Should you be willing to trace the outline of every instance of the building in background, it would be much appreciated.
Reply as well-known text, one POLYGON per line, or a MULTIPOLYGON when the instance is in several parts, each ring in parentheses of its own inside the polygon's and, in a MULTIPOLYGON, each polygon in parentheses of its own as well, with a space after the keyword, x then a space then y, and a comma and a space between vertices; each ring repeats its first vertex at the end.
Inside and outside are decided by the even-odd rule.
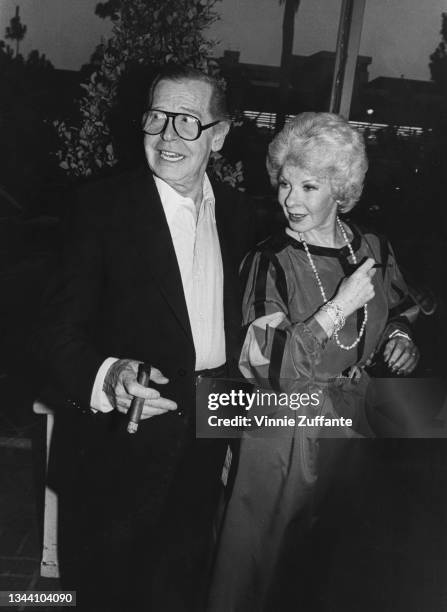
MULTIPOLYGON (((350 120, 372 133, 386 126, 402 127, 401 134, 407 135, 420 133, 423 129, 432 127, 442 113, 443 101, 432 82, 401 78, 379 77, 370 82, 368 69, 372 61, 372 57, 359 55, 357 63, 350 120)), ((258 125, 274 128, 274 115, 279 103, 279 67, 239 62, 239 51, 225 51, 219 62, 223 74, 227 80, 231 107, 235 110, 257 119, 258 125)), ((290 81, 291 85, 287 113, 291 115, 306 111, 324 111, 328 109, 335 62, 335 52, 320 51, 308 56, 294 55, 290 81)))

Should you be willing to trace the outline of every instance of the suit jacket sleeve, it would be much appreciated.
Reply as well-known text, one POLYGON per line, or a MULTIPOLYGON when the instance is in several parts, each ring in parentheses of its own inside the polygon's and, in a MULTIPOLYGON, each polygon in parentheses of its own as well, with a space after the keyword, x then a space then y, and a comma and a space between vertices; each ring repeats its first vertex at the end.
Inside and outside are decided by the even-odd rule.
POLYGON ((68 219, 62 251, 55 274, 44 297, 37 329, 33 339, 33 350, 49 384, 63 393, 64 397, 74 404, 89 405, 93 384, 100 365, 108 355, 100 354, 93 341, 95 322, 98 316, 103 275, 100 223, 96 222, 94 213, 95 203, 87 199, 80 204, 80 197, 68 219))

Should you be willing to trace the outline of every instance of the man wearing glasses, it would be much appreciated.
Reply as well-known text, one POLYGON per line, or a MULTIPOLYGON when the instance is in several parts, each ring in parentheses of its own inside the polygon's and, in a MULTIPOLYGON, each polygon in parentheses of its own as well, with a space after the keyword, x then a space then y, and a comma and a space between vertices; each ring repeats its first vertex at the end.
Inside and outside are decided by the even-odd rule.
POLYGON ((39 338, 38 354, 54 382, 68 400, 59 413, 60 462, 71 467, 58 485, 60 503, 61 563, 63 586, 78 588, 78 605, 83 609, 199 610, 196 580, 207 562, 207 539, 216 504, 225 452, 223 441, 195 440, 195 392, 198 376, 226 377, 238 358, 237 347, 240 313, 237 273, 241 260, 254 243, 252 214, 242 194, 222 185, 211 185, 205 171, 211 152, 221 149, 230 126, 222 90, 215 80, 191 68, 169 67, 157 76, 151 87, 143 125, 146 169, 89 185, 82 190, 61 266, 59 279, 52 288, 39 338), (137 433, 128 433, 128 410, 134 397, 145 399, 137 433), (137 383, 138 363, 151 365, 148 387, 137 383), (152 591, 154 587, 172 587, 157 595, 152 591), (63 442, 72 439, 71 451, 63 442))

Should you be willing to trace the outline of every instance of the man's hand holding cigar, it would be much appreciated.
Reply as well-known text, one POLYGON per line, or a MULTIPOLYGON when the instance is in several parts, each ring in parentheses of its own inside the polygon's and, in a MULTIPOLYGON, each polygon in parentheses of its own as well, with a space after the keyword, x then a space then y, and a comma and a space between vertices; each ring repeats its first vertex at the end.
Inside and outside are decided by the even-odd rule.
MULTIPOLYGON (((113 407, 120 412, 127 413, 134 397, 144 399, 144 403, 141 415, 141 419, 147 419, 177 409, 177 404, 172 400, 162 397, 157 389, 144 386, 137 381, 138 371, 140 362, 128 359, 121 359, 112 364, 105 377, 103 389, 108 399, 113 407)), ((164 385, 170 381, 156 368, 151 366, 149 380, 158 385, 164 385)))

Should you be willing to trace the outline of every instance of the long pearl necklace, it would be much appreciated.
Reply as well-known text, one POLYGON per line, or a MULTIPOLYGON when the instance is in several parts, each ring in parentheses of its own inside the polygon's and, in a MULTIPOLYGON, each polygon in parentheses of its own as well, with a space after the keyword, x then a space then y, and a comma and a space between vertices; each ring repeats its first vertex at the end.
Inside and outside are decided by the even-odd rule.
MULTIPOLYGON (((368 315, 367 304, 363 306, 364 314, 363 321, 357 337, 350 345, 344 345, 339 339, 337 331, 334 331, 334 338, 337 345, 344 350, 350 350, 358 345, 365 331, 368 315)), ((309 250, 308 246, 303 237, 302 233, 299 233, 300 240, 303 244, 308 260, 314 274, 322 297, 325 304, 328 300, 321 279, 309 250)), ((338 226, 342 234, 344 240, 350 252, 351 257, 354 263, 357 264, 357 259, 341 222, 337 216, 336 221, 338 226)))

